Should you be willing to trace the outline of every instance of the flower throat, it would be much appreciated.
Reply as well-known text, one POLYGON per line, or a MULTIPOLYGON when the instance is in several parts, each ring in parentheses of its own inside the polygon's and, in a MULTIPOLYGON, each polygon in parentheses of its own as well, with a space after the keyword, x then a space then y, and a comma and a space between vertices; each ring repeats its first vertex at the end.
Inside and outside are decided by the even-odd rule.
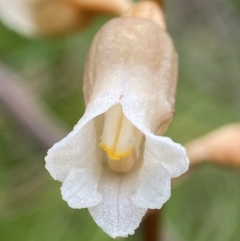
POLYGON ((122 110, 122 106, 119 104, 117 104, 108 109, 108 110, 104 115, 105 120, 104 121, 103 132, 100 138, 101 140, 99 145, 107 154, 107 158, 109 167, 114 171, 119 172, 127 172, 131 170, 135 163, 138 157, 140 143, 142 138, 141 139, 142 133, 127 119, 122 110))

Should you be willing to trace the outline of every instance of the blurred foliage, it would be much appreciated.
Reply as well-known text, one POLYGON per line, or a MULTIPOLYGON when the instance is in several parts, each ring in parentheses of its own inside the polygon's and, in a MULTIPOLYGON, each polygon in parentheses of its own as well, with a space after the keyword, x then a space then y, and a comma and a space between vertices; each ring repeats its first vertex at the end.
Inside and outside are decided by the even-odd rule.
MULTIPOLYGON (((179 1, 169 0, 166 5, 168 28, 179 54, 179 80, 176 104, 176 114, 167 134, 177 142, 183 143, 202 135, 224 124, 235 122, 239 122, 240 116, 240 30, 240 0, 215 0, 211 1, 183 0, 179 1)), ((60 183, 54 181, 44 168, 44 157, 47 150, 43 150, 32 139, 0 105, 0 240, 37 241, 90 240, 94 241, 111 240, 92 220, 87 210, 71 210, 61 198, 60 189, 60 183)), ((37 97, 71 128, 82 115, 84 110, 83 99, 81 91, 84 61, 94 34, 109 18, 103 17, 95 19, 93 23, 82 31, 71 35, 52 39, 28 39, 20 36, 0 24, 0 60, 6 64, 22 77, 23 84, 28 86, 37 97)), ((184 180, 173 188, 171 200, 164 207, 164 223, 174 240, 195 241, 238 241, 240 236, 240 209, 239 205, 240 195, 240 171, 205 164, 185 175, 184 180)), ((140 240, 139 232, 127 240, 140 240)))

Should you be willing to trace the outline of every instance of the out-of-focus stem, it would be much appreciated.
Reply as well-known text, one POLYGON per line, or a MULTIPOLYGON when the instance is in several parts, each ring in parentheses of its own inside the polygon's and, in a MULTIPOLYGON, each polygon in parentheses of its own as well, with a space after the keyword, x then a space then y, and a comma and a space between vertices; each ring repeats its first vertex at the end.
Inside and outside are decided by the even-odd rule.
POLYGON ((164 9, 164 0, 155 0, 158 2, 162 9, 164 9))
POLYGON ((217 129, 199 138, 193 140, 186 144, 186 148, 188 155, 190 159, 190 166, 194 166, 204 161, 210 161, 214 163, 236 168, 240 168, 240 124, 236 123, 237 124, 230 124, 217 129))
POLYGON ((164 8, 164 0, 146 0, 149 1, 153 1, 157 3, 158 5, 159 3, 159 5, 163 10, 164 8))
POLYGON ((27 131, 45 148, 48 148, 61 139, 65 136, 67 132, 65 127, 55 118, 49 114, 45 112, 42 106, 32 93, 31 93, 24 87, 16 76, 8 69, 2 64, 0 64, 0 101, 3 105, 8 113, 27 131))
POLYGON ((83 10, 86 11, 90 12, 103 13, 117 14, 121 14, 131 7, 132 3, 130 0, 90 0, 92 1, 86 0, 67 0, 69 1, 69 3, 73 4, 83 10))
POLYGON ((146 241, 160 241, 162 240, 160 236, 159 236, 161 233, 160 227, 161 222, 160 217, 161 219, 161 211, 157 210, 148 210, 148 211, 141 224, 141 230, 143 234, 143 239, 146 241))

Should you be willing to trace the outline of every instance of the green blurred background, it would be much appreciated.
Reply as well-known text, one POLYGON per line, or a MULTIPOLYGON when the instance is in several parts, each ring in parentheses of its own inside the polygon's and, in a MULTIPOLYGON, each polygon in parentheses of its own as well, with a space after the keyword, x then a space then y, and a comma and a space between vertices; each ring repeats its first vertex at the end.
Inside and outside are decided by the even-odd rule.
MULTIPOLYGON (((166 16, 168 24, 168 29, 175 43, 179 56, 180 65, 175 117, 171 124, 167 134, 175 141, 183 144, 192 139, 202 135, 224 124, 240 121, 240 0, 182 0, 178 1, 166 0, 166 16)), ((53 180, 45 169, 44 157, 47 149, 42 147, 6 110, 0 102, 0 241, 44 241, 89 240, 94 241, 111 240, 92 220, 87 210, 71 210, 61 198, 60 189, 60 183, 53 180)), ((82 83, 84 60, 93 37, 97 30, 110 18, 104 17, 97 17, 90 25, 80 32, 50 40, 25 38, 6 28, 0 22, 0 60, 8 66, 21 77, 22 84, 27 86, 34 95, 56 116, 71 129, 82 115, 84 111, 82 92, 82 83)), ((240 171, 220 167, 204 163, 173 185, 171 200, 163 207, 163 229, 166 241, 240 241, 240 171)), ((126 240, 141 240, 141 236, 138 232, 126 240)))

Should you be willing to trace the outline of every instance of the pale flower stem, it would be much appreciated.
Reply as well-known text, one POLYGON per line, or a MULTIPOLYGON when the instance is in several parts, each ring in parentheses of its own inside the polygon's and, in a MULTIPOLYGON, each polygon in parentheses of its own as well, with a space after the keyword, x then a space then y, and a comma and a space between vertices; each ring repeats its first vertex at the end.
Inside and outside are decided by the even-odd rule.
POLYGON ((201 137, 191 141, 185 145, 188 155, 190 159, 190 164, 192 167, 200 163, 205 161, 209 161, 218 164, 224 165, 229 167, 238 168, 240 167, 240 124, 236 123, 237 124, 230 124, 217 129, 201 137))
POLYGON ((71 3, 83 10, 91 12, 107 13, 114 14, 121 14, 131 7, 132 3, 131 0, 90 0, 92 1, 86 0, 67 0, 71 3))
MULTIPOLYGON (((160 5, 161 8, 164 9, 164 0, 151 0, 149 1, 153 1, 160 5)), ((148 1, 150 0, 145 0, 148 1)))
POLYGON ((0 64, 0 102, 14 119, 18 123, 24 128, 26 132, 30 133, 34 139, 38 141, 44 148, 48 148, 65 136, 67 132, 67 128, 62 125, 59 120, 50 115, 45 112, 41 104, 21 83, 21 81, 6 67, 0 64))
POLYGON ((153 21, 159 25, 160 25, 162 29, 166 30, 166 23, 164 14, 160 5, 153 1, 143 1, 138 3, 137 3, 131 7, 128 11, 127 11, 121 16, 129 16, 140 17, 148 19, 153 21))
POLYGON ((173 179, 173 184, 176 185, 186 179, 186 178, 191 172, 195 168, 196 168, 202 163, 212 163, 216 165, 224 166, 229 168, 240 169, 240 126, 239 122, 234 124, 229 124, 212 131, 204 136, 197 138, 185 144, 186 149, 188 156, 190 160, 190 170, 184 175, 176 179, 173 179))

